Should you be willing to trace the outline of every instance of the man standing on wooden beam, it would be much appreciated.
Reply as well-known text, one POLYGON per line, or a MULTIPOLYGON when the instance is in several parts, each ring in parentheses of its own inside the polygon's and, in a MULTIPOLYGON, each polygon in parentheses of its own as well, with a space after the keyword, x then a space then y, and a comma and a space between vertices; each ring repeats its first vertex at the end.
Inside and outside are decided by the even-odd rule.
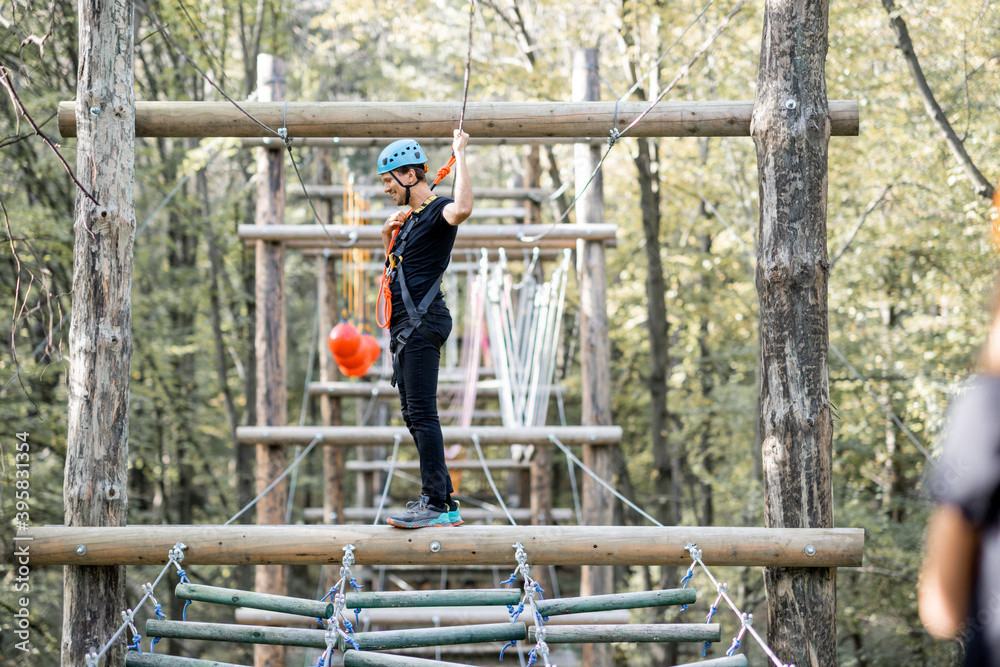
POLYGON ((440 288, 442 275, 449 264, 458 226, 472 214, 473 197, 467 169, 465 153, 469 135, 457 129, 454 134, 453 157, 430 186, 425 179, 427 155, 416 141, 409 139, 394 142, 384 149, 378 159, 378 171, 386 192, 397 206, 412 206, 408 213, 396 212, 384 224, 381 232, 387 257, 380 294, 379 324, 390 329, 390 351, 393 357, 393 382, 398 388, 403 418, 416 444, 419 456, 422 487, 420 499, 408 504, 404 512, 387 517, 387 524, 401 528, 458 525, 462 523, 457 502, 451 499, 453 488, 445 459, 442 433, 437 410, 437 387, 441 347, 452 330, 452 319, 440 288), (434 195, 431 190, 445 176, 452 165, 456 168, 454 200, 434 195))

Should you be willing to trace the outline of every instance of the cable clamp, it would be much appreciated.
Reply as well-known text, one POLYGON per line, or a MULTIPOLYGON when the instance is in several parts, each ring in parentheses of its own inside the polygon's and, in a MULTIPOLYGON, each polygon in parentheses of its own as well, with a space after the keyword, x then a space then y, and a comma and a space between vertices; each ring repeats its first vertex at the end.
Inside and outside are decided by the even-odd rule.
POLYGON ((612 128, 609 133, 608 144, 609 147, 613 146, 618 140, 621 136, 621 132, 616 128, 612 128))

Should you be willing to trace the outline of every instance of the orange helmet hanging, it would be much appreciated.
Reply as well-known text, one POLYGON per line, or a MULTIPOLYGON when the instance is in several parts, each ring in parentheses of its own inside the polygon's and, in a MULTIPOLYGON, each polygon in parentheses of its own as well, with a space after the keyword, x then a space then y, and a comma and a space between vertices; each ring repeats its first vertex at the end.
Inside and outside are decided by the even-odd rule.
POLYGON ((341 359, 353 356, 359 349, 361 342, 361 336, 357 329, 349 322, 345 321, 334 326, 329 335, 328 340, 328 346, 335 359, 341 359))

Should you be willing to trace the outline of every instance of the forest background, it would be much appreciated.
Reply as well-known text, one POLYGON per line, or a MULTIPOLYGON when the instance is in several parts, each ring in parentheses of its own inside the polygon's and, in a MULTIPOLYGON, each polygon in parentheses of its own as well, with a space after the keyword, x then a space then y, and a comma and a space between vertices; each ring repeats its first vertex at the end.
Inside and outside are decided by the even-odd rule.
MULTIPOLYGON (((831 398, 835 408, 834 491, 837 526, 866 529, 865 565, 838 572, 838 625, 841 665, 957 665, 959 646, 930 640, 916 614, 915 589, 930 498, 925 484, 950 399, 968 376, 981 341, 998 258, 989 234, 989 201, 952 152, 956 139, 989 181, 1000 172, 996 143, 1000 88, 1000 12, 992 0, 915 0, 897 5, 886 2, 831 3, 828 98, 859 101, 861 134, 830 141, 828 231, 831 266, 829 304, 831 398), (926 99, 896 42, 904 21, 928 86, 956 133, 951 145, 925 108, 926 99)), ((758 340, 754 270, 758 211, 755 150, 748 139, 629 139, 613 149, 603 169, 608 219, 620 229, 608 266, 614 421, 625 428, 615 484, 666 521, 692 525, 763 525, 758 441, 756 437, 758 340)), ((235 237, 235 226, 253 220, 253 154, 234 140, 138 139, 128 523, 221 523, 252 497, 252 465, 233 446, 232 427, 253 422, 253 256, 235 237)), ((138 100, 220 100, 195 65, 237 100, 253 94, 257 53, 272 53, 287 60, 289 100, 441 101, 461 98, 468 6, 436 0, 336 3, 218 0, 205 4, 137 2, 135 32, 138 100)), ((15 433, 28 432, 32 444, 31 523, 61 524, 66 422, 66 343, 70 313, 74 183, 5 93, 0 96, 0 195, 4 257, 0 265, 0 330, 7 352, 0 360, 3 544, 12 545, 15 433)), ((602 99, 616 99, 646 71, 631 99, 651 99, 680 69, 734 3, 718 0, 671 49, 705 4, 480 0, 475 17, 469 101, 569 100, 572 51, 582 47, 601 48, 602 99)), ((56 139, 55 106, 76 92, 76 5, 59 0, 43 5, 15 0, 0 7, 0 61, 25 108, 44 133, 56 139)), ((763 7, 748 3, 667 100, 741 100, 754 98, 763 7)), ((4 568, 1 592, 4 664, 43 666, 59 662, 61 571, 53 569, 32 573, 32 655, 13 649, 13 568, 4 568)), ((288 260, 289 415, 299 414, 315 303, 313 264, 292 254, 288 260)), ((516 182, 523 172, 524 147, 470 148, 474 184, 493 187, 516 182)), ((572 179, 572 147, 542 148, 543 186, 572 179)), ((731 572, 740 603, 764 619, 761 572, 731 572)), ((339 151, 336 162, 370 183, 376 148, 339 151)), ((574 349, 564 356, 570 424, 580 402, 574 349)), ((619 588, 649 585, 663 573, 622 571, 619 588)), ((298 482, 304 497, 318 503, 318 473, 307 468, 298 482)), ((217 585, 249 583, 240 567, 212 571, 217 585)), ((304 202, 289 200, 288 222, 310 222, 304 202)), ((650 664, 648 654, 620 652, 620 664, 650 664)), ((307 179, 314 173, 312 152, 295 149, 307 179)), ((567 204, 566 197, 542 211, 546 222, 567 204)), ((565 327, 573 327, 575 295, 570 295, 565 327)), ((59 149, 75 165, 72 139, 59 149)))

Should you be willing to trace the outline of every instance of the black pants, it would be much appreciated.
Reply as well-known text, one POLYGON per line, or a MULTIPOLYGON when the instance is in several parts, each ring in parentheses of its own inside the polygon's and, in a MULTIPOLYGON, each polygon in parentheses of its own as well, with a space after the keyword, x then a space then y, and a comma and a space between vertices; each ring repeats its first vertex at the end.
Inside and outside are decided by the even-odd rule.
POLYGON ((417 330, 412 333, 404 348, 395 356, 394 362, 403 419, 416 444, 419 456, 422 487, 422 494, 429 496, 431 502, 438 505, 449 503, 454 490, 445 460, 443 438, 437 408, 437 388, 440 359, 440 348, 428 340, 417 330))

